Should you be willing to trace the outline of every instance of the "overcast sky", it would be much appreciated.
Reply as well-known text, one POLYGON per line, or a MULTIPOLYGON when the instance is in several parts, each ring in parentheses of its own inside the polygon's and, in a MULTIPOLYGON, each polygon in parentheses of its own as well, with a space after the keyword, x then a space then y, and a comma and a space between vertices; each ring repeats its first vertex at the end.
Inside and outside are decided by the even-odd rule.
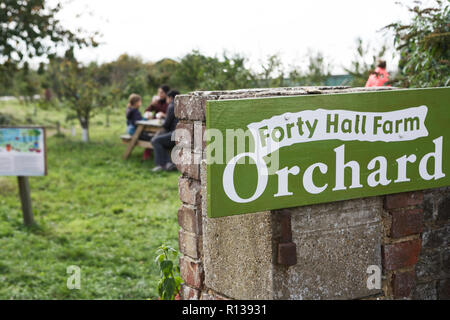
MULTIPOLYGON (((380 46, 382 42, 391 39, 382 32, 377 32, 384 26, 395 21, 408 19, 407 9, 395 4, 395 0, 275 0, 270 1, 262 0, 159 0, 73 0, 71 4, 65 5, 60 17, 63 24, 69 28, 82 27, 88 30, 97 30, 103 34, 101 47, 94 49, 85 49, 77 52, 78 58, 85 62, 96 60, 102 62, 115 60, 122 53, 141 56, 144 60, 155 61, 165 57, 178 59, 195 48, 208 55, 220 55, 224 50, 244 54, 249 58, 249 65, 256 69, 261 60, 274 53, 280 54, 286 66, 306 66, 305 56, 308 50, 321 51, 336 66, 333 73, 342 73, 342 66, 348 66, 355 52, 355 38, 360 37, 371 42, 372 46, 380 46), (82 17, 75 17, 79 13, 83 13, 82 17)), ((388 62, 388 69, 395 69, 395 61, 390 54, 385 57, 388 62)))

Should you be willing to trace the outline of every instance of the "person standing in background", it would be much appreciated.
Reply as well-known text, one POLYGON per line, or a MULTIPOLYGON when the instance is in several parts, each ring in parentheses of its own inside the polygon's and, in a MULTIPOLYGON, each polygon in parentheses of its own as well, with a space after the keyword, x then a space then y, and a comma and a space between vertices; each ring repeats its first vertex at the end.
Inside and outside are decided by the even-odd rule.
POLYGON ((385 83, 389 81, 389 74, 386 70, 386 61, 382 60, 378 60, 377 68, 372 72, 371 73, 366 83, 365 87, 380 87, 385 85, 385 83))

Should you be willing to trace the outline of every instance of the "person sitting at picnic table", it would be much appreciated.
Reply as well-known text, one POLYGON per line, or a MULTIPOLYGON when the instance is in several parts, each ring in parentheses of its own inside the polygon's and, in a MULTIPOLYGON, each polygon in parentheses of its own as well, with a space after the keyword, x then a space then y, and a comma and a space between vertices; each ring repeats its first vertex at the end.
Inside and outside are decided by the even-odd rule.
POLYGON ((170 86, 162 84, 158 89, 158 95, 153 98, 151 103, 147 109, 146 109, 144 114, 146 119, 159 119, 164 118, 167 112, 168 104, 167 99, 167 95, 170 90, 170 86))
POLYGON ((136 122, 141 120, 143 119, 142 115, 139 110, 139 109, 142 104, 142 98, 137 94, 132 93, 129 97, 129 100, 128 105, 126 111, 127 126, 127 130, 128 134, 132 136, 135 133, 136 129, 136 122))
POLYGON ((167 95, 167 99, 168 105, 167 114, 161 130, 151 141, 153 146, 155 158, 155 167, 151 170, 154 172, 163 171, 173 171, 177 169, 174 163, 172 163, 169 151, 175 146, 175 141, 172 141, 172 135, 175 131, 178 120, 175 116, 174 109, 174 101, 175 97, 180 93, 175 90, 171 90, 167 95))
MULTIPOLYGON (((143 118, 139 110, 139 109, 142 104, 142 99, 139 95, 135 94, 131 94, 129 98, 129 102, 126 110, 127 126, 127 132, 131 137, 135 134, 137 127, 137 121, 143 120, 143 118)), ((144 131, 139 134, 139 140, 150 141, 154 136, 144 131)), ((144 157, 145 159, 145 152, 144 157)))
MULTIPOLYGON (((145 111, 144 114, 144 118, 148 120, 153 119, 161 119, 165 118, 168 106, 167 99, 167 94, 170 90, 170 87, 168 85, 162 84, 158 89, 157 95, 153 97, 152 101, 145 111)), ((152 149, 145 149, 143 156, 142 161, 144 161, 150 158, 152 154, 152 149)))

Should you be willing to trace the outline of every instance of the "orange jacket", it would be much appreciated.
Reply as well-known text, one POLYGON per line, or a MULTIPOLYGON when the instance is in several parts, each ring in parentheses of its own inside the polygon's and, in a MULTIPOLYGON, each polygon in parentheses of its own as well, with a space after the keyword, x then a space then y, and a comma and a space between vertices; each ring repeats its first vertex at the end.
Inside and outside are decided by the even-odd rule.
POLYGON ((365 87, 377 87, 384 86, 384 85, 389 79, 389 74, 386 70, 379 67, 375 68, 375 73, 371 74, 368 79, 366 83, 365 87))

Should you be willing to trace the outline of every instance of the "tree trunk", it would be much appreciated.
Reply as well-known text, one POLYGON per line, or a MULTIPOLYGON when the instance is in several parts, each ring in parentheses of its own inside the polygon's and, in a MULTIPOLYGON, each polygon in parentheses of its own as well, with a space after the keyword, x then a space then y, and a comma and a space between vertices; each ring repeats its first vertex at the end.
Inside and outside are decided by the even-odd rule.
POLYGON ((106 110, 106 127, 110 127, 110 110, 106 110))
POLYGON ((86 118, 84 118, 81 116, 79 116, 79 120, 82 130, 82 141, 85 142, 89 142, 89 120, 86 116, 86 118))
POLYGON ((89 142, 89 129, 87 128, 82 128, 82 141, 85 142, 89 142))

